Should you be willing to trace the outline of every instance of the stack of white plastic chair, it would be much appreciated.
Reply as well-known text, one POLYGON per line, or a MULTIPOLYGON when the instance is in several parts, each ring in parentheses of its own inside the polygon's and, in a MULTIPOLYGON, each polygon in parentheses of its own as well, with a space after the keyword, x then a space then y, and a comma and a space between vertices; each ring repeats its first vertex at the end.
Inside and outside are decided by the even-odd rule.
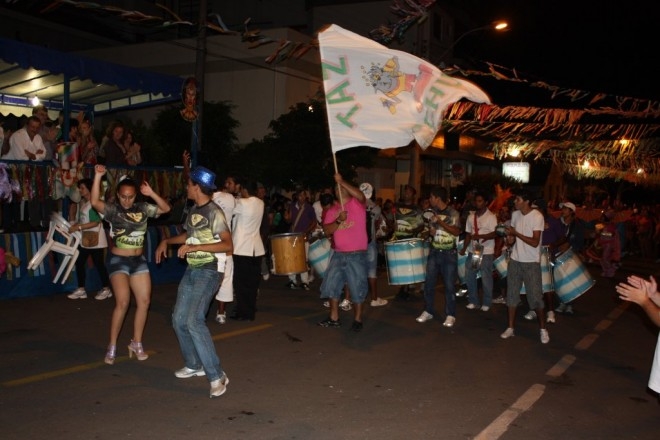
POLYGON ((59 278, 62 285, 66 282, 74 266, 79 254, 79 246, 82 236, 81 232, 77 231, 70 233, 69 229, 71 225, 58 213, 54 212, 51 216, 48 235, 45 242, 29 262, 28 269, 33 269, 40 265, 42 261, 49 252, 55 252, 63 255, 62 261, 52 282, 57 283, 59 278))

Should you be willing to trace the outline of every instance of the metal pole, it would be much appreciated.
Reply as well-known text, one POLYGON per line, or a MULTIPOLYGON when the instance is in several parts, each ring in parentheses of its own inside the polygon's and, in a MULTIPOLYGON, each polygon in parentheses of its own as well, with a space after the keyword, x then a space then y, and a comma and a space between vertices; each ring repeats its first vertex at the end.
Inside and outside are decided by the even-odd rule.
POLYGON ((198 117, 193 123, 191 146, 191 155, 192 167, 197 166, 197 152, 201 151, 203 140, 202 131, 203 133, 203 118, 205 67, 206 55, 206 30, 207 0, 202 0, 199 4, 198 27, 196 49, 196 62, 195 77, 198 87, 198 98, 197 102, 198 108, 198 117))

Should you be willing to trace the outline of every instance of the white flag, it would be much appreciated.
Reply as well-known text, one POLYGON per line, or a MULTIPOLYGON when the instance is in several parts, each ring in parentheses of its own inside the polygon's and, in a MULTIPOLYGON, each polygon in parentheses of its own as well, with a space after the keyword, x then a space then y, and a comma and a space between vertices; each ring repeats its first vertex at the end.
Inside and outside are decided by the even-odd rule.
POLYGON ((480 103, 490 103, 489 99, 485 92, 470 82, 445 75, 435 66, 408 53, 391 49, 335 25, 331 25, 319 34, 323 79, 332 148, 333 152, 357 146, 368 146, 382 149, 408 145, 414 138, 423 149, 430 145, 439 129, 443 112, 448 105, 463 98, 480 103))

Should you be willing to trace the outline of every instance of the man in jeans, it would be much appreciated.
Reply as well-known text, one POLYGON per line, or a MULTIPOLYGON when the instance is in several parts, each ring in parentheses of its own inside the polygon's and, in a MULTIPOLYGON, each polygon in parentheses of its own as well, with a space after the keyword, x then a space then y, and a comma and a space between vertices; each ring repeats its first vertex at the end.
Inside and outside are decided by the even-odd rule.
POLYGON ((178 258, 186 258, 188 266, 180 282, 172 318, 173 325, 185 363, 183 368, 174 372, 177 378, 188 378, 196 376, 207 376, 211 386, 210 393, 211 398, 224 394, 229 379, 221 367, 210 332, 206 324, 206 313, 224 275, 224 267, 220 267, 218 253, 231 253, 233 249, 232 237, 222 209, 211 200, 215 188, 215 174, 204 167, 198 167, 190 173, 187 185, 187 197, 195 202, 189 212, 184 224, 185 232, 174 237, 163 239, 156 250, 156 264, 166 255, 168 244, 181 244, 177 252, 178 258))
POLYGON ((330 303, 330 316, 317 324, 323 327, 331 327, 336 328, 341 326, 339 319, 339 301, 345 285, 347 285, 354 305, 354 321, 350 330, 357 332, 361 331, 363 326, 362 319, 363 304, 368 292, 367 269, 367 261, 366 198, 360 189, 344 181, 340 173, 335 173, 335 180, 339 188, 340 201, 329 208, 325 215, 323 227, 326 236, 333 236, 334 250, 321 286, 321 298, 328 298, 330 303))
POLYGON ((441 275, 443 280, 445 293, 445 320, 443 324, 446 327, 452 327, 455 323, 456 308, 455 287, 457 272, 457 238, 461 232, 459 212, 448 204, 448 193, 445 187, 434 186, 431 190, 429 199, 434 216, 430 221, 429 231, 432 241, 427 263, 427 269, 424 291, 425 306, 424 310, 416 320, 423 323, 433 319, 435 313, 434 306, 435 292, 438 276, 441 275))

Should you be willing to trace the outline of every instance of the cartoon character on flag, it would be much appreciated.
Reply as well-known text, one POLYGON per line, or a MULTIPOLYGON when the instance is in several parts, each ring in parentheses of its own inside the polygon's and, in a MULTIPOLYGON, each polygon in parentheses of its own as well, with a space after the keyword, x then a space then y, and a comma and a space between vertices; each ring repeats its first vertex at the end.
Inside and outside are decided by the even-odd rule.
POLYGON ((330 137, 333 153, 344 149, 361 146, 368 146, 381 149, 408 145, 414 138, 423 150, 430 145, 439 129, 443 114, 448 105, 464 98, 480 103, 490 103, 489 98, 483 90, 468 81, 448 76, 435 66, 408 53, 391 49, 335 25, 331 25, 318 34, 330 137))
POLYGON ((397 55, 393 56, 382 67, 380 64, 372 63, 371 68, 365 73, 365 77, 373 88, 375 92, 380 92, 387 97, 381 99, 382 104, 389 109, 391 114, 396 114, 396 105, 402 102, 398 95, 403 92, 412 93, 415 100, 418 112, 422 112, 422 94, 432 77, 432 71, 422 64, 419 65, 419 73, 416 75, 401 72, 397 55))

